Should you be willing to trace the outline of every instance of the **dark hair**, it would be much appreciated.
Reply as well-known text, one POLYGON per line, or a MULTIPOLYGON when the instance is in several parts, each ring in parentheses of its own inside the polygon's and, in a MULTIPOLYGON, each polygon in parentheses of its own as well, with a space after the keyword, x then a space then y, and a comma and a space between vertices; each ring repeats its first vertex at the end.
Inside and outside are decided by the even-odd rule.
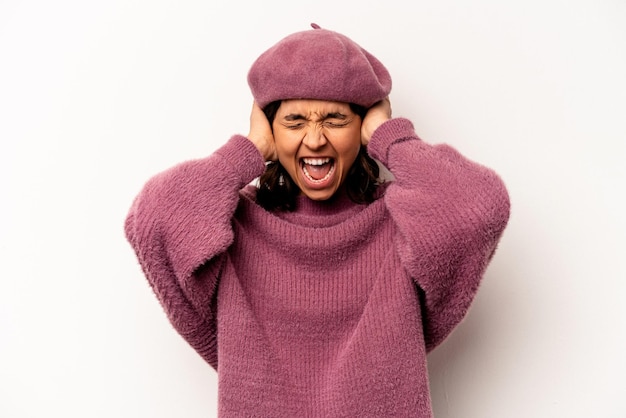
MULTIPOLYGON (((299 188, 282 165, 277 161, 267 162, 265 172, 259 177, 259 186, 257 192, 257 202, 267 210, 277 210, 292 211, 296 209, 296 199, 300 192, 299 188)), ((376 198, 376 191, 380 184, 379 177, 380 172, 378 164, 368 154, 365 147, 361 146, 356 159, 349 171, 345 183, 346 190, 350 199, 356 203, 363 204, 373 202, 376 198)), ((266 106, 263 110, 271 126, 282 101, 274 101, 266 106)), ((351 103, 349 108, 363 120, 368 109, 362 106, 351 103)))

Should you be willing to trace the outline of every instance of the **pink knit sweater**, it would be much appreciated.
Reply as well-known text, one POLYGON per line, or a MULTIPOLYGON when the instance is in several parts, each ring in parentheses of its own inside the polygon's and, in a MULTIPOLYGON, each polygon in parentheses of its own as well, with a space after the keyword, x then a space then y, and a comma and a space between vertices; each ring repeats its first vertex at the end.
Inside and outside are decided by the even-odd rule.
POLYGON ((504 185, 494 172, 466 159, 448 145, 431 146, 418 139, 409 120, 398 118, 384 123, 374 134, 367 151, 390 170, 395 178, 384 190, 384 197, 368 205, 356 205, 344 196, 320 203, 301 196, 295 213, 270 213, 256 205, 254 189, 247 185, 264 171, 264 161, 248 139, 236 135, 210 157, 181 164, 152 178, 134 201, 124 228, 150 283, 174 327, 218 373, 220 417, 428 417, 432 416, 425 354, 444 340, 465 315, 509 217, 509 199, 504 185))

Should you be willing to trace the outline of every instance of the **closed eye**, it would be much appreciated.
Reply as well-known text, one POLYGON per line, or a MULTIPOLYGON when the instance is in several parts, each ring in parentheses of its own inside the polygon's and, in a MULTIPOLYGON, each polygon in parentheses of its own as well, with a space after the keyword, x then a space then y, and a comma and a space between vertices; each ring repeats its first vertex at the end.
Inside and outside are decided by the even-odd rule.
POLYGON ((333 128, 340 128, 345 126, 349 124, 351 120, 345 114, 338 112, 332 112, 327 114, 324 118, 324 125, 333 128))
POLYGON ((304 125, 304 123, 290 123, 288 124, 283 124, 287 129, 294 130, 302 128, 304 125))
POLYGON ((341 122, 335 121, 327 121, 326 120, 325 125, 332 128, 337 128, 344 127, 348 125, 348 122, 342 121, 341 122))

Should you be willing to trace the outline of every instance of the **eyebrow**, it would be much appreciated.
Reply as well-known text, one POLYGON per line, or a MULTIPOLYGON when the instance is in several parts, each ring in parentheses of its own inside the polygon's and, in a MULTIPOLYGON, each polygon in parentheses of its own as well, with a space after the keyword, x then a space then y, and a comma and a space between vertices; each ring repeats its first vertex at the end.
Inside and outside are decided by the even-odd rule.
MULTIPOLYGON (((328 112, 322 119, 322 120, 331 119, 339 119, 343 120, 347 118, 347 116, 342 113, 338 112, 328 112)), ((288 114, 282 118, 286 121, 290 121, 305 120, 307 118, 300 114, 294 114, 288 114)))

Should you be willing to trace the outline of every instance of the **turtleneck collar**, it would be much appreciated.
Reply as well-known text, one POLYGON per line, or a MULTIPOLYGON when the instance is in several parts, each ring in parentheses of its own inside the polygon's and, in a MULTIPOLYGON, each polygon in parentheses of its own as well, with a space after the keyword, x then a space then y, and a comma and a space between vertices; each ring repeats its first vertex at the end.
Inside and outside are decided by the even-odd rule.
POLYGON ((277 216, 287 221, 299 224, 303 226, 318 227, 334 225, 342 222, 364 209, 367 205, 354 203, 345 192, 338 192, 334 196, 327 200, 319 201, 313 200, 304 195, 297 196, 296 205, 296 209, 291 212, 276 212, 277 216))

